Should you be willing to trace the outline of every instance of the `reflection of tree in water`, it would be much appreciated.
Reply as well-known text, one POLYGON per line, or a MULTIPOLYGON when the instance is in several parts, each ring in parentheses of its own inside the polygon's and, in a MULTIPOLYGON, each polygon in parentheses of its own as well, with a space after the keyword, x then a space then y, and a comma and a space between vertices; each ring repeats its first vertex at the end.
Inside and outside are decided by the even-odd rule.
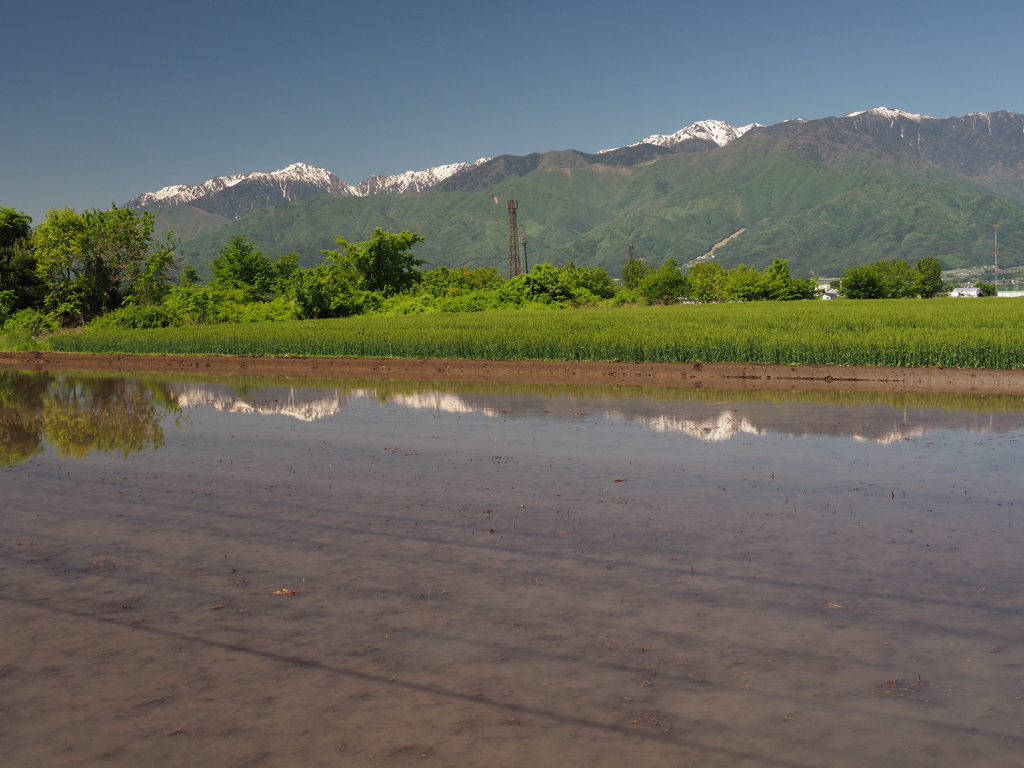
POLYGON ((82 458, 92 451, 131 453, 161 447, 165 441, 160 421, 168 413, 179 410, 176 400, 165 383, 96 374, 69 374, 61 375, 0 371, 0 465, 10 466, 24 461, 42 451, 44 438, 53 445, 61 457, 82 458))
POLYGON ((40 425, 42 399, 51 378, 47 375, 31 375, 12 372, 0 371, 0 465, 11 466, 22 462, 41 452, 43 448, 40 425))

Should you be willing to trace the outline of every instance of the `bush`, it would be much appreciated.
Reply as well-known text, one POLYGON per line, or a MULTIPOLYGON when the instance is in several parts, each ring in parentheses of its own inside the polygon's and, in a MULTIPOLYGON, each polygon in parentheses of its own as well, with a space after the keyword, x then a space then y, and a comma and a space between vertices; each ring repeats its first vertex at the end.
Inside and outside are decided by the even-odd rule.
POLYGON ((185 322, 180 316, 167 306, 127 306, 96 318, 88 324, 89 329, 108 330, 137 329, 146 329, 183 326, 185 322))
POLYGON ((270 301, 264 302, 247 302, 233 303, 225 301, 219 308, 223 322, 237 323, 279 322, 299 319, 296 305, 285 297, 276 297, 270 301))
POLYGON ((58 321, 49 315, 40 312, 34 309, 25 309, 14 313, 4 324, 3 329, 6 334, 26 334, 34 336, 43 333, 56 331, 59 326, 58 321))

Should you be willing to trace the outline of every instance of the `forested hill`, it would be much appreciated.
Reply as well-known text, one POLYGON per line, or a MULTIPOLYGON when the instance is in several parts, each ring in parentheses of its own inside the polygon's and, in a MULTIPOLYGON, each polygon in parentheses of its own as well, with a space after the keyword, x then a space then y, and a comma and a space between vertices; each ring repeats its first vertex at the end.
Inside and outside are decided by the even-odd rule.
POLYGON ((644 143, 597 154, 565 151, 498 157, 455 174, 427 192, 359 197, 320 196, 258 211, 230 223, 183 206, 158 211, 163 223, 183 237, 185 259, 202 269, 233 234, 249 233, 267 253, 299 251, 306 266, 320 260, 320 249, 333 247, 334 234, 356 240, 375 226, 420 232, 427 238, 416 250, 432 266, 503 266, 507 244, 506 197, 518 198, 521 231, 528 236, 529 261, 574 262, 618 274, 633 242, 637 254, 659 264, 669 256, 685 264, 743 230, 715 251, 715 259, 730 267, 741 262, 764 268, 774 258, 788 258, 795 275, 837 275, 846 267, 882 259, 937 257, 946 268, 990 263, 993 225, 1000 225, 1001 261, 1006 267, 1024 262, 1024 116, 1003 112, 937 120, 883 108, 841 117, 754 127, 724 146, 701 139, 667 147, 644 143))

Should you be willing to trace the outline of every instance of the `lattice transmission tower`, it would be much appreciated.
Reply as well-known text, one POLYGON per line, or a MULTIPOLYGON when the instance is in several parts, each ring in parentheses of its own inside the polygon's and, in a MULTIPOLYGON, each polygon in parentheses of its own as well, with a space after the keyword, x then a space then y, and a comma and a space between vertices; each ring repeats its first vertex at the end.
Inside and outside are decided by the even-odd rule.
POLYGON ((520 255, 520 239, 518 231, 517 212, 518 203, 514 198, 507 200, 507 208, 509 216, 508 243, 508 278, 510 279, 522 273, 520 255))

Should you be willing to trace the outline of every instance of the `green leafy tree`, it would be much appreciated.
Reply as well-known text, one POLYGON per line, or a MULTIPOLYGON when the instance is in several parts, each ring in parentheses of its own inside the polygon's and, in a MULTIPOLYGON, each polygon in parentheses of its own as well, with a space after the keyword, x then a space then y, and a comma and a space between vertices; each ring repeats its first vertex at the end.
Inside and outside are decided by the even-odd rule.
POLYGON ((765 294, 765 285, 762 274, 755 268, 741 264, 727 272, 723 292, 725 298, 741 301, 753 301, 764 300, 768 298, 765 294))
POLYGON ((914 267, 915 275, 915 293, 923 298, 929 298, 941 292, 943 288, 942 278, 941 274, 942 270, 941 264, 937 259, 928 257, 919 260, 914 267))
POLYGON ((13 209, 0 206, 0 325, 6 315, 16 310, 29 308, 42 302, 42 284, 35 273, 36 266, 31 235, 31 217, 13 209))
POLYGON ((35 232, 37 272, 46 289, 45 308, 66 320, 74 319, 83 324, 87 321, 88 305, 97 292, 94 276, 94 267, 87 255, 87 231, 83 220, 72 208, 51 209, 35 232))
POLYGON ((705 262, 696 264, 688 271, 687 296, 693 300, 702 303, 720 301, 724 296, 724 290, 726 282, 726 271, 720 264, 713 262, 705 262))
POLYGON ((407 289, 417 282, 420 276, 418 268, 425 261, 414 257, 411 251, 412 246, 425 240, 420 234, 405 231, 395 234, 376 226, 368 242, 350 243, 343 237, 337 237, 336 242, 343 247, 345 253, 323 250, 323 254, 335 258, 339 263, 347 257, 359 275, 362 288, 389 296, 407 289))
POLYGON ((918 263, 919 267, 912 268, 905 260, 894 259, 890 261, 880 260, 868 265, 846 269, 840 282, 839 293, 848 298, 864 299, 885 298, 908 298, 921 295, 923 290, 933 288, 937 290, 941 288, 941 265, 934 259, 923 259, 918 263))
POLYGON ((221 248, 219 256, 211 262, 212 284, 215 288, 242 290, 247 300, 257 301, 266 299, 273 290, 276 276, 274 266, 270 261, 247 235, 236 235, 221 248))
POLYGON ((283 295, 287 292, 289 284, 293 276, 299 268, 300 254, 296 252, 291 252, 286 254, 282 254, 272 263, 273 275, 273 290, 276 295, 283 295))
POLYGON ((374 299, 359 288, 361 277, 348 258, 329 255, 324 263, 311 269, 298 269, 292 274, 289 284, 289 296, 295 303, 298 314, 303 319, 343 317, 361 313, 368 303, 372 304, 374 299))
POLYGON ((131 292, 124 300, 125 305, 155 305, 160 303, 167 297, 171 288, 170 273, 175 267, 174 251, 173 244, 169 243, 166 247, 157 250, 146 258, 145 267, 135 280, 131 288, 131 292))
POLYGON ((974 287, 980 289, 980 297, 990 297, 997 296, 996 285, 982 282, 977 282, 974 287))
POLYGON ((614 297, 616 290, 614 283, 602 268, 580 268, 571 263, 560 267, 545 263, 535 265, 529 273, 521 274, 503 283, 498 292, 499 302, 520 305, 532 303, 551 304, 570 304, 585 305, 597 303, 600 299, 614 297))
POLYGON ((201 284, 201 279, 197 270, 191 265, 186 265, 182 268, 179 280, 179 285, 182 287, 189 287, 201 284))
POLYGON ((645 275, 636 289, 637 293, 648 302, 659 302, 665 304, 674 304, 678 302, 679 298, 687 294, 688 281, 679 268, 674 258, 670 258, 656 270, 650 271, 645 275))
POLYGON ((814 281, 808 278, 794 278, 790 276, 789 264, 788 259, 780 259, 776 258, 770 266, 765 269, 761 279, 763 296, 768 300, 783 301, 809 299, 814 297, 815 290, 814 281))
POLYGON ((6 256, 17 243, 30 237, 31 233, 31 217, 10 208, 0 206, 0 256, 6 256))
POLYGON ((647 276, 653 271, 648 265, 636 257, 630 256, 622 270, 622 280, 626 288, 630 290, 636 290, 647 276))
POLYGON ((458 296, 475 291, 484 291, 496 289, 504 283, 504 278, 493 268, 480 268, 473 270, 463 267, 452 269, 443 266, 427 271, 421 272, 421 276, 418 286, 419 290, 437 298, 458 296))
POLYGON ((157 284, 173 266, 174 240, 170 234, 166 244, 154 249, 153 235, 154 215, 111 206, 110 211, 91 210, 79 215, 72 209, 51 210, 34 234, 36 273, 45 286, 45 308, 63 321, 83 322, 119 307, 139 287, 143 297, 160 292, 157 284))
POLYGON ((839 289, 839 294, 850 299, 875 299, 884 297, 884 291, 881 276, 876 268, 872 264, 858 267, 849 268, 845 270, 841 279, 839 289))
POLYGON ((898 259, 888 261, 882 260, 875 263, 874 267, 878 270, 882 284, 883 298, 909 298, 917 295, 917 277, 914 271, 906 261, 898 259))

